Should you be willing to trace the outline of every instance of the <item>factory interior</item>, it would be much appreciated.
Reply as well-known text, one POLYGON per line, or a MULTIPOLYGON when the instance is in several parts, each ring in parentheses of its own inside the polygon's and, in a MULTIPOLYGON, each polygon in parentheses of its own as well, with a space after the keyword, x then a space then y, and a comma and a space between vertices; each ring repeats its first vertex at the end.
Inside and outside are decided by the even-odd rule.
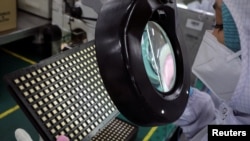
MULTIPOLYGON (((7 7, 15 14, 7 25, 0 22, 0 63, 1 67, 0 72, 1 77, 0 86, 0 141, 17 141, 15 137, 15 130, 22 127, 31 137, 34 141, 49 140, 53 141, 58 134, 63 134, 75 141, 88 141, 86 140, 99 141, 186 141, 181 129, 177 126, 167 121, 158 122, 156 117, 153 122, 149 119, 156 113, 144 113, 139 115, 141 119, 145 116, 145 120, 138 119, 127 109, 121 106, 122 102, 112 100, 118 97, 108 93, 127 91, 126 86, 118 88, 124 83, 116 82, 107 82, 108 79, 117 79, 112 77, 106 77, 102 80, 104 74, 110 74, 109 70, 102 68, 111 58, 98 60, 95 55, 100 55, 97 57, 105 57, 99 52, 108 53, 103 49, 98 47, 108 39, 100 36, 106 36, 100 33, 96 39, 97 29, 101 32, 106 32, 98 22, 99 16, 107 16, 107 14, 98 15, 101 11, 102 6, 105 1, 99 0, 11 0, 8 2, 0 2, 0 11, 7 7), (79 19, 79 9, 81 9, 81 14, 79 19), (100 39, 97 44, 93 41, 100 39), (134 118, 135 122, 129 120, 134 118)), ((182 37, 189 56, 188 57, 191 66, 196 54, 203 35, 206 30, 211 29, 214 22, 214 16, 213 11, 204 4, 206 0, 173 0, 176 4, 177 22, 182 33, 182 37)), ((194 83, 194 77, 191 73, 190 80, 190 86, 194 83)), ((104 21, 111 18, 100 18, 104 21)), ((108 65, 112 70, 112 64, 108 65)))

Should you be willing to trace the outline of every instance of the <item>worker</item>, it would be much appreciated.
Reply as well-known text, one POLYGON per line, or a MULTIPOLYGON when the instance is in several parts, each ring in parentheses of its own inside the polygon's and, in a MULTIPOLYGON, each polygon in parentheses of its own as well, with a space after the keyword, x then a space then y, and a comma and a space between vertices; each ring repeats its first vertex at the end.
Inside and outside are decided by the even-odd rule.
POLYGON ((239 125, 250 124, 250 28, 248 24, 250 21, 249 13, 250 1, 246 0, 234 1, 236 0, 215 0, 214 6, 216 23, 213 31, 207 31, 204 36, 192 68, 193 72, 202 83, 207 87, 206 91, 190 87, 190 94, 186 108, 180 118, 173 123, 178 125, 182 130, 187 139, 191 141, 203 141, 208 139, 208 135, 207 128, 209 124, 217 124, 221 125, 225 124, 234 125, 239 125))

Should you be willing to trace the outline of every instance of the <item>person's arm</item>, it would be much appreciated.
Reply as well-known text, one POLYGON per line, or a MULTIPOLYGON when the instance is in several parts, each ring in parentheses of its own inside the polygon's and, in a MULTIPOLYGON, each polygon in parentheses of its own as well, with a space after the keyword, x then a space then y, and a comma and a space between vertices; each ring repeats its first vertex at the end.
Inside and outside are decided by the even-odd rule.
POLYGON ((184 112, 180 118, 176 121, 173 123, 182 128, 183 132, 188 139, 190 139, 196 135, 199 131, 207 127, 207 125, 215 121, 216 115, 216 110, 213 102, 210 96, 210 95, 207 94, 195 88, 191 88, 190 93, 190 94, 186 108, 184 112))

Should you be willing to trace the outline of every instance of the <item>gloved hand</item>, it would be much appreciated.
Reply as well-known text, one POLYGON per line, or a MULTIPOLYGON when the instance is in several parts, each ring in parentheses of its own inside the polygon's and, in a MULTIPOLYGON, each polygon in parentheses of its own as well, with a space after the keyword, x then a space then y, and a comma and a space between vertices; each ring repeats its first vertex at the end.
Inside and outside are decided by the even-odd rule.
POLYGON ((68 137, 64 135, 59 135, 58 137, 57 135, 57 140, 55 141, 70 141, 68 137))
POLYGON ((186 137, 190 139, 191 138, 202 129, 208 125, 208 124, 213 122, 215 119, 216 110, 213 102, 209 94, 206 93, 198 90, 198 89, 190 87, 190 94, 187 105, 183 113, 180 118, 176 121, 173 123, 182 128, 183 132, 186 136, 186 137))
MULTIPOLYGON (((15 130, 15 135, 16 141, 33 141, 33 140, 29 134, 23 129, 21 128, 19 128, 15 130)), ((56 141, 70 141, 70 140, 67 136, 63 135, 59 135, 56 137, 56 141)), ((42 141, 42 138, 40 138, 40 141, 42 141)))

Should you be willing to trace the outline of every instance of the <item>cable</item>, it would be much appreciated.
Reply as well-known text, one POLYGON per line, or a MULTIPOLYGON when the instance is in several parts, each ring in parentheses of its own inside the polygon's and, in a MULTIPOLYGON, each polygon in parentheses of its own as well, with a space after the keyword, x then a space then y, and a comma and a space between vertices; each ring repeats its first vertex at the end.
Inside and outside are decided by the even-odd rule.
POLYGON ((86 20, 97 21, 97 18, 84 17, 81 17, 82 20, 86 20))
POLYGON ((93 24, 82 19, 79 20, 84 23, 84 24, 90 28, 95 29, 95 25, 91 25, 93 24))

